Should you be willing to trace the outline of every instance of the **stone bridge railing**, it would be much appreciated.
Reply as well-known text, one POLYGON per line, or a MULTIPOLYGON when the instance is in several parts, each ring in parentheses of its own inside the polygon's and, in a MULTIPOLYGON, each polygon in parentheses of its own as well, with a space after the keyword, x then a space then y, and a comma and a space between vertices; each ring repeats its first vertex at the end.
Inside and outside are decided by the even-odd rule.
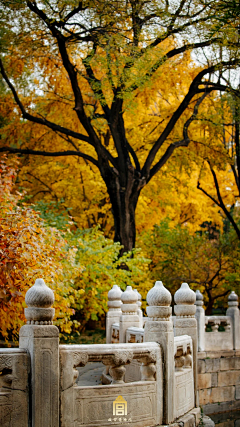
POLYGON ((57 327, 52 324, 54 313, 52 306, 54 299, 53 292, 47 287, 42 279, 38 279, 35 285, 27 291, 25 315, 27 322, 20 330, 19 350, 7 349, 0 353, 1 370, 0 375, 1 386, 0 393, 0 427, 87 427, 108 427, 113 424, 120 424, 124 427, 139 427, 169 425, 174 421, 176 425, 182 425, 184 417, 190 417, 192 426, 198 426, 200 410, 198 406, 197 387, 197 322, 195 316, 196 306, 194 305, 196 297, 185 282, 175 294, 175 317, 172 317, 171 294, 159 281, 147 294, 147 318, 142 318, 140 295, 129 287, 123 293, 116 285, 109 293, 109 311, 107 315, 107 344, 97 345, 67 345, 59 346, 59 333, 57 327), (101 366, 101 375, 102 381, 95 384, 83 381, 84 376, 93 365, 101 366))
MULTIPOLYGON (((240 349, 240 321, 238 305, 238 297, 233 290, 228 297, 228 308, 226 316, 206 316, 203 307, 203 295, 198 291, 196 291, 196 300, 195 304, 196 308, 192 306, 192 315, 194 313, 197 321, 198 351, 236 350, 240 349)), ((133 293, 129 286, 125 292, 121 291, 118 286, 114 285, 111 291, 109 291, 109 311, 107 315, 106 330, 107 342, 117 343, 122 342, 136 343, 144 341, 144 329, 145 323, 148 318, 143 317, 141 307, 141 296, 137 291, 133 293)), ((179 312, 184 309, 177 304, 174 308, 176 316, 171 317, 175 326, 176 317, 185 317, 179 312)))
POLYGON ((162 361, 160 347, 157 343, 149 343, 139 344, 73 345, 60 345, 60 358, 61 386, 60 390, 61 410, 61 422, 63 427, 78 425, 103 427, 111 422, 128 422, 143 426, 156 425, 162 420, 163 407, 162 398, 162 361), (78 368, 94 362, 100 362, 108 369, 104 385, 88 386, 82 386, 80 380, 78 383, 78 368), (139 361, 139 379, 130 383, 125 382, 126 367, 134 361, 139 361), (127 410, 119 411, 115 415, 113 405, 119 396, 123 396, 127 406, 127 410))
POLYGON ((198 351, 236 350, 240 350, 240 321, 238 305, 238 297, 234 291, 231 292, 228 298, 228 308, 225 316, 205 316, 205 311, 203 307, 203 295, 198 291, 196 291, 196 316, 198 327, 198 351))

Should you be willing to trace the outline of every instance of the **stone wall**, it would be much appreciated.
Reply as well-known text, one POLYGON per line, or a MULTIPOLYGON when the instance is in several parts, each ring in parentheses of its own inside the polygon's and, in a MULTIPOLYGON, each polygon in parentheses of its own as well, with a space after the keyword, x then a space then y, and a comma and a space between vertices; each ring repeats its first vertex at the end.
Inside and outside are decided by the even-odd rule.
POLYGON ((231 411, 236 409, 240 409, 240 350, 230 350, 226 351, 220 351, 198 352, 198 377, 199 399, 200 406, 201 406, 206 414, 210 414, 227 411, 231 411))

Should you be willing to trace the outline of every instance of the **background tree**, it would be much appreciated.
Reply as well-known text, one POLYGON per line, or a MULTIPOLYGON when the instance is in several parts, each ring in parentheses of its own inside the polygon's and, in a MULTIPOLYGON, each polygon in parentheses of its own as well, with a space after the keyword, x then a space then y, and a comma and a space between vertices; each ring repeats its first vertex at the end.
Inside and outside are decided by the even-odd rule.
POLYGON ((160 277, 171 291, 173 294, 179 287, 179 283, 187 281, 192 288, 197 289, 204 293, 204 301, 206 305, 206 314, 212 314, 212 308, 222 304, 222 298, 228 294, 233 289, 239 293, 240 278, 239 269, 239 253, 240 249, 238 239, 233 229, 229 232, 221 232, 216 229, 210 233, 206 228, 199 232, 190 235, 187 227, 179 226, 171 228, 167 219, 154 227, 153 231, 143 234, 142 241, 142 246, 151 258, 150 269, 152 280, 156 280, 160 277))
POLYGON ((42 277, 55 293, 55 324, 60 327, 61 336, 70 338, 74 332, 78 334, 85 328, 89 320, 97 320, 103 316, 107 310, 107 294, 113 284, 117 284, 124 289, 128 284, 135 287, 141 285, 143 280, 149 288, 147 266, 149 261, 137 250, 133 258, 127 254, 120 258, 120 245, 105 237, 98 229, 82 230, 71 233, 68 218, 57 215, 46 215, 43 221, 40 216, 31 206, 24 204, 22 194, 16 191, 15 180, 17 173, 17 163, 4 157, 0 162, 0 318, 0 337, 17 339, 19 330, 25 321, 23 309, 25 305, 25 293, 38 277, 42 277), (124 270, 119 268, 122 262, 129 267, 124 270))
POLYGON ((217 161, 210 157, 206 158, 199 178, 197 188, 203 192, 222 212, 235 231, 239 240, 240 240, 239 210, 240 204, 240 139, 239 134, 240 116, 239 97, 221 97, 221 104, 217 111, 213 111, 211 117, 210 130, 208 125, 208 131, 213 132, 222 146, 225 155, 221 162, 217 161), (212 178, 208 186, 201 185, 201 176, 205 174, 206 168, 211 172, 212 178), (216 117, 220 115, 220 120, 216 117))
POLYGON ((4 57, 0 64, 2 76, 12 93, 24 120, 20 123, 24 126, 25 119, 52 132, 52 140, 58 135, 62 140, 61 149, 44 151, 42 147, 42 140, 30 135, 15 146, 3 145, 0 151, 47 156, 78 156, 99 170, 108 192, 114 218, 115 241, 120 241, 126 251, 135 247, 135 212, 140 193, 176 150, 189 145, 190 139, 188 131, 191 124, 196 118, 200 105, 209 93, 216 90, 229 90, 229 85, 222 79, 213 79, 214 73, 224 75, 225 71, 238 66, 237 16, 233 16, 221 28, 217 28, 218 18, 225 15, 225 11, 220 8, 221 2, 207 1, 203 3, 184 0, 178 2, 108 1, 33 1, 1 1, 1 16, 5 31, 2 35, 4 57), (126 124, 129 110, 134 109, 135 100, 145 88, 154 90, 167 68, 175 67, 176 62, 187 52, 206 48, 207 59, 202 66, 193 70, 191 83, 179 97, 176 109, 163 122, 158 134, 149 142, 148 151, 144 159, 140 161, 131 143, 131 134, 126 124), (70 118, 75 111, 74 119, 71 123, 52 116, 52 105, 57 102, 63 102, 70 118), (217 56, 214 46, 220 44, 224 53, 222 59, 217 56), (59 86, 59 78, 63 74, 65 81, 64 88, 59 86), (44 90, 47 95, 40 97, 44 90))

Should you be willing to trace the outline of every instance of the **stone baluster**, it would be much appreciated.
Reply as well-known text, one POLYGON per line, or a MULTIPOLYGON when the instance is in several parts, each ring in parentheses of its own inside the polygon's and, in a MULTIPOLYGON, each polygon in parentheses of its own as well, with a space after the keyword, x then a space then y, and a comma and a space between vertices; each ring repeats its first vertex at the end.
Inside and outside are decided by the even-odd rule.
POLYGON ((198 344, 198 351, 204 351, 205 349, 205 311, 203 307, 203 296, 199 290, 197 290, 196 293, 196 301, 195 303, 196 307, 196 311, 195 315, 197 322, 198 344))
POLYGON ((171 318, 172 310, 170 306, 172 298, 170 292, 163 286, 162 282, 157 281, 152 289, 147 293, 147 304, 148 302, 147 313, 148 317, 145 324, 144 337, 144 342, 156 342, 160 343, 163 351, 163 379, 164 383, 163 406, 163 423, 168 424, 174 420, 174 343, 173 324, 171 318))
POLYGON ((138 289, 134 289, 134 292, 137 294, 138 298, 137 302, 138 308, 137 313, 139 317, 139 327, 142 328, 143 328, 143 313, 141 308, 142 302, 141 303, 142 298, 141 294, 136 290, 138 289))
POLYGON ((133 326, 135 327, 139 327, 139 317, 137 313, 138 307, 137 302, 138 298, 137 294, 133 291, 131 286, 127 286, 126 290, 123 292, 121 296, 122 306, 121 305, 122 314, 120 318, 120 322, 119 341, 121 343, 125 343, 126 341, 126 331, 129 327, 133 326))
POLYGON ((133 359, 133 355, 132 351, 123 351, 119 350, 121 351, 116 351, 114 355, 108 356, 103 359, 105 360, 102 360, 103 364, 107 366, 110 374, 112 378, 112 380, 111 384, 120 384, 124 383, 124 377, 126 370, 126 365, 131 363, 133 359))
POLYGON ((142 364, 140 368, 141 376, 141 381, 154 381, 156 380, 155 375, 156 377, 156 356, 155 354, 150 352, 150 354, 138 360, 143 363, 142 364))
POLYGON ((211 322, 211 317, 209 320, 209 323, 212 329, 212 332, 218 332, 219 327, 221 323, 220 319, 214 318, 213 319, 211 322))
POLYGON ((240 329, 239 320, 240 322, 239 315, 238 302, 238 298, 237 294, 233 291, 229 294, 228 301, 228 308, 226 314, 226 315, 231 317, 232 321, 233 339, 233 349, 236 350, 240 349, 240 329))
POLYGON ((185 362, 185 358, 183 354, 183 348, 179 347, 181 348, 178 348, 176 353, 175 356, 175 367, 176 371, 183 371, 183 369, 185 362))
POLYGON ((57 327, 52 325, 55 310, 51 307, 54 301, 54 295, 52 290, 45 284, 43 279, 37 279, 32 287, 26 292, 25 301, 28 307, 25 310, 25 316, 27 320, 27 324, 20 329, 19 340, 19 348, 26 349, 29 351, 32 369, 31 376, 31 383, 32 397, 31 399, 32 427, 59 427, 59 332, 57 327))
POLYGON ((195 402, 195 407, 199 406, 198 403, 197 376, 197 354, 198 342, 197 321, 195 317, 196 309, 196 305, 194 305, 196 300, 196 296, 195 292, 190 289, 187 283, 182 283, 181 287, 176 292, 174 296, 174 300, 176 304, 174 307, 174 312, 176 316, 174 320, 174 332, 175 336, 188 335, 192 337, 193 349, 192 353, 193 363, 194 380, 195 402))
POLYGON ((122 291, 118 285, 113 285, 112 289, 108 292, 108 305, 109 311, 107 312, 106 319, 106 343, 109 344, 112 342, 112 334, 111 329, 113 324, 115 323, 119 323, 120 317, 122 313, 121 308, 122 303, 121 300, 122 291))

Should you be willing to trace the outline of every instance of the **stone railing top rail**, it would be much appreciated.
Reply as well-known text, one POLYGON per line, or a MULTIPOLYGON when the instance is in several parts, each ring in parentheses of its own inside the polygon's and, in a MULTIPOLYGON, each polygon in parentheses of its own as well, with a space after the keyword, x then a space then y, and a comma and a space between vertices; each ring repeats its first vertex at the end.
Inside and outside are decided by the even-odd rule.
POLYGON ((222 323, 224 322, 229 323, 231 322, 231 318, 230 316, 218 315, 220 316, 214 315, 210 315, 212 316, 205 316, 205 324, 212 322, 217 323, 215 322, 219 323, 218 322, 222 323))
POLYGON ((110 326, 115 329, 119 329, 119 323, 114 323, 110 326))
POLYGON ((142 334, 143 336, 144 332, 144 329, 142 328, 132 326, 128 328, 127 331, 128 332, 132 334, 133 335, 138 334, 142 334))
POLYGON ((192 351, 192 339, 190 336, 186 335, 184 335, 180 336, 174 337, 174 355, 176 355, 178 351, 179 348, 181 348, 183 349, 183 353, 187 353, 187 349, 190 348, 191 353, 192 351))
POLYGON ((0 348, 0 355, 19 354, 25 354, 29 352, 25 349, 13 348, 0 348))
POLYGON ((65 352, 76 355, 76 360, 78 353, 80 361, 79 365, 83 366, 89 361, 102 361, 104 364, 104 359, 107 359, 113 357, 117 354, 121 353, 126 355, 122 358, 125 359, 127 364, 129 359, 135 359, 140 358, 153 352, 154 354, 159 348, 159 344, 152 342, 146 342, 142 343, 131 343, 109 344, 97 344, 65 345, 59 345, 60 353, 65 352))

